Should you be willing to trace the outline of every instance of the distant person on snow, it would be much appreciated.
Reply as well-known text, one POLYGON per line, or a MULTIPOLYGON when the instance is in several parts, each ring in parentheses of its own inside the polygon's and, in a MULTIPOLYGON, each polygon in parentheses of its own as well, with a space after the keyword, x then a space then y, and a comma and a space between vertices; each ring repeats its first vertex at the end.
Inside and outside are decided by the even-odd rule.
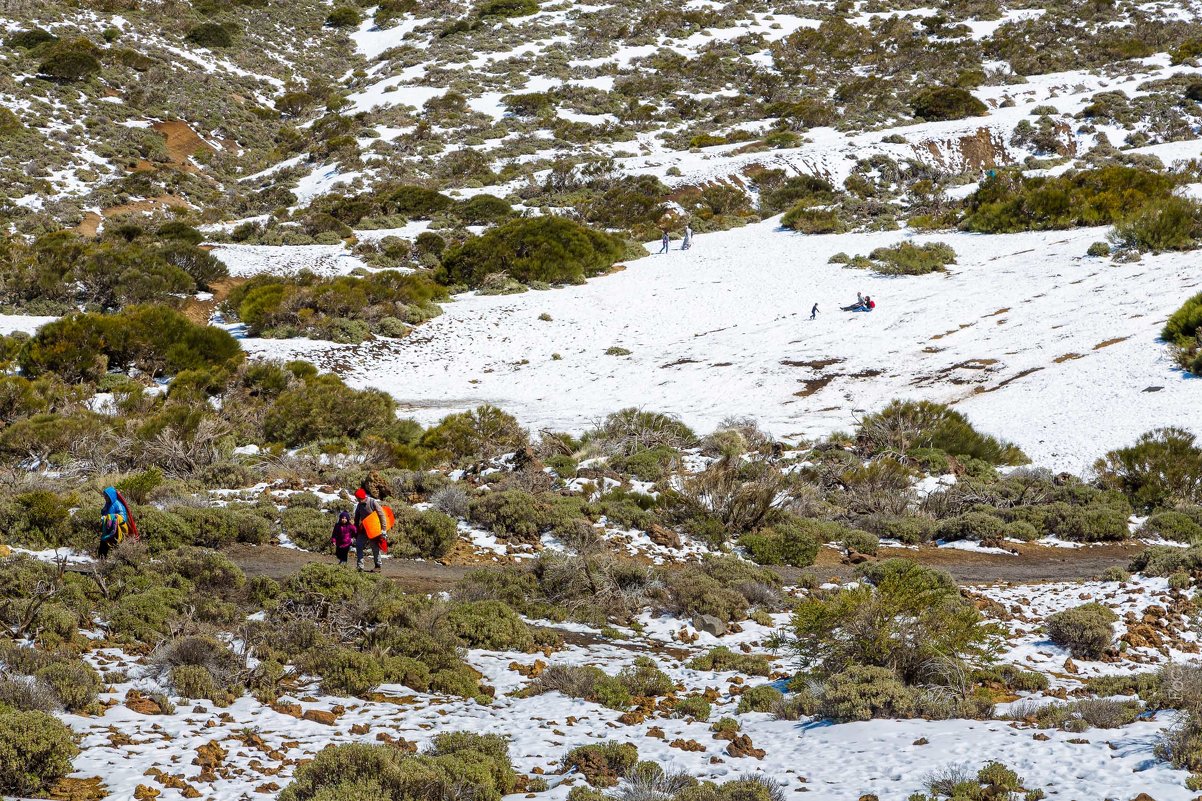
POLYGON ((138 530, 128 504, 120 492, 113 487, 107 487, 102 491, 105 501, 101 513, 101 527, 98 554, 99 559, 105 559, 113 548, 117 547, 127 536, 132 535, 138 539, 138 530))
POLYGON ((858 294, 858 299, 856 303, 845 307, 841 307, 842 310, 856 312, 867 312, 873 310, 876 306, 875 302, 869 297, 858 294))
POLYGON ((668 252, 670 248, 670 238, 666 229, 662 231, 661 244, 662 245, 659 254, 663 254, 668 252))
POLYGON ((341 511, 332 532, 331 543, 334 548, 336 557, 339 563, 343 565, 347 564, 349 551, 356 538, 357 531, 356 527, 351 521, 350 514, 346 511, 341 511))
POLYGON ((371 513, 379 516, 381 533, 387 529, 387 522, 379 502, 367 494, 366 490, 361 487, 354 492, 357 500, 353 519, 356 532, 355 546, 356 552, 356 566, 359 571, 364 571, 364 553, 369 547, 372 551, 374 567, 373 572, 381 572, 381 540, 384 535, 369 539, 362 523, 371 513))
POLYGON ((818 303, 815 303, 812 308, 811 313, 809 319, 811 320, 815 320, 819 310, 818 303))
POLYGON ((681 250, 687 250, 691 248, 693 233, 690 225, 686 224, 684 231, 682 246, 681 250))

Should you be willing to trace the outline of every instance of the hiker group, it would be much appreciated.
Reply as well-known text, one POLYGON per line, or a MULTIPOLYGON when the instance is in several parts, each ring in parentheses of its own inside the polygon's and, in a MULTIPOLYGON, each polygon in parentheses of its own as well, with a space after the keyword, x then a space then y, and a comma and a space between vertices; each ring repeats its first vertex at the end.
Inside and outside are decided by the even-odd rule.
MULTIPOLYGON (((350 550, 354 546, 357 570, 365 571, 364 559, 370 552, 373 572, 381 572, 381 555, 387 553, 388 547, 387 535, 395 523, 393 511, 370 494, 363 486, 354 491, 356 504, 352 512, 339 511, 330 539, 338 562, 345 566, 348 562, 350 550)), ((140 534, 129 503, 116 487, 107 487, 102 491, 104 501, 100 517, 100 534, 97 554, 100 559, 104 559, 127 538, 140 539, 140 534)))
POLYGON ((365 571, 364 562, 366 553, 371 552, 374 572, 381 572, 381 554, 387 553, 388 547, 387 534, 394 524, 394 516, 391 509, 369 494, 365 488, 361 487, 355 490, 356 505, 352 513, 341 511, 333 529, 330 542, 334 549, 337 560, 342 566, 347 564, 351 545, 355 547, 356 567, 359 571, 365 571))
MULTIPOLYGON (((688 250, 691 248, 693 239, 693 231, 690 224, 685 224, 680 250, 688 250)), ((668 229, 661 229, 661 250, 657 253, 662 254, 669 252, 670 248, 671 240, 668 229)))

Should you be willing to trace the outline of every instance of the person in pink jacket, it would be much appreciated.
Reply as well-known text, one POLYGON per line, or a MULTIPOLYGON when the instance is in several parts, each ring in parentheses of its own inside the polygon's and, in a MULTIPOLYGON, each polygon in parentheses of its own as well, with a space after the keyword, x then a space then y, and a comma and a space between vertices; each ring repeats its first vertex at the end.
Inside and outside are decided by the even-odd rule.
POLYGON ((338 520, 334 526, 331 538, 331 543, 335 550, 335 554, 340 564, 347 564, 349 551, 357 532, 355 526, 351 521, 348 511, 341 511, 338 520))

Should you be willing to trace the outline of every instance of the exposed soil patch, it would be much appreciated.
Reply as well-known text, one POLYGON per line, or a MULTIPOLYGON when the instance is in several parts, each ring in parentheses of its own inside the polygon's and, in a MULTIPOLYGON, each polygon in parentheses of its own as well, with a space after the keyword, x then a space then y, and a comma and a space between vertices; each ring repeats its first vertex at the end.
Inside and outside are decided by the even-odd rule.
POLYGON ((843 359, 837 358, 830 358, 828 359, 823 359, 807 361, 791 360, 781 360, 780 365, 791 367, 808 368, 816 370, 820 370, 843 361, 843 359))
POLYGON ((215 152, 214 148, 191 129, 186 122, 179 121, 156 122, 151 127, 164 138, 169 157, 172 165, 185 171, 197 171, 195 167, 189 160, 191 156, 200 151, 215 152))
POLYGON ((1053 359, 1054 363, 1063 363, 1072 360, 1083 358, 1083 354, 1072 352, 1070 352, 1057 357, 1053 359))
POLYGON ((794 396, 799 397, 809 397, 815 394, 833 381, 836 375, 829 375, 801 381, 804 385, 804 389, 795 393, 794 396))
POLYGON ((75 232, 84 237, 89 238, 95 237, 105 220, 128 215, 151 212, 171 207, 180 208, 190 208, 188 202, 179 196, 171 195, 162 195, 156 197, 124 204, 103 209, 101 213, 91 212, 86 213, 82 222, 76 227, 75 232))
POLYGON ((192 322, 202 325, 207 325, 217 307, 227 298, 233 289, 244 283, 248 279, 231 277, 211 282, 209 290, 213 297, 208 300, 200 300, 193 298, 185 303, 180 311, 192 322))
POLYGON ((984 318, 998 316, 1005 313, 1009 312, 1011 309, 1008 307, 1004 307, 984 316, 984 318))
POLYGON ((981 393, 987 393, 996 391, 1011 383, 1040 370, 1045 369, 1042 367, 1034 367, 1022 371, 1000 382, 996 385, 992 387, 977 387, 974 392, 981 393))
POLYGON ((941 334, 934 335, 930 338, 932 341, 944 338, 959 331, 972 326, 976 323, 964 323, 966 324, 961 324, 955 329, 951 329, 941 334))
POLYGON ((1130 337, 1124 336, 1105 340, 1097 344, 1093 348, 1093 350, 1098 350, 1127 340, 1130 337))
POLYGON ((661 369, 665 369, 690 364, 698 363, 698 360, 687 358, 682 358, 659 366, 661 369))

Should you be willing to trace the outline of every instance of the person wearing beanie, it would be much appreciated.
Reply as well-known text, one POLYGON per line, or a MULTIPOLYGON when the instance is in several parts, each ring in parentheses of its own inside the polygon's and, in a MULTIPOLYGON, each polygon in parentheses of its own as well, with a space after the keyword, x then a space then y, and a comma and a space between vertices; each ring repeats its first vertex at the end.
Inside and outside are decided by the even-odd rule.
POLYGON ((368 494, 364 488, 360 487, 354 492, 357 503, 354 511, 353 520, 356 531, 355 545, 356 557, 356 566, 359 571, 364 571, 364 556, 366 549, 371 548, 374 563, 373 572, 381 572, 380 546, 383 534, 375 538, 368 538, 362 522, 371 514, 375 514, 379 517, 381 533, 387 529, 387 521, 380 503, 368 494))

